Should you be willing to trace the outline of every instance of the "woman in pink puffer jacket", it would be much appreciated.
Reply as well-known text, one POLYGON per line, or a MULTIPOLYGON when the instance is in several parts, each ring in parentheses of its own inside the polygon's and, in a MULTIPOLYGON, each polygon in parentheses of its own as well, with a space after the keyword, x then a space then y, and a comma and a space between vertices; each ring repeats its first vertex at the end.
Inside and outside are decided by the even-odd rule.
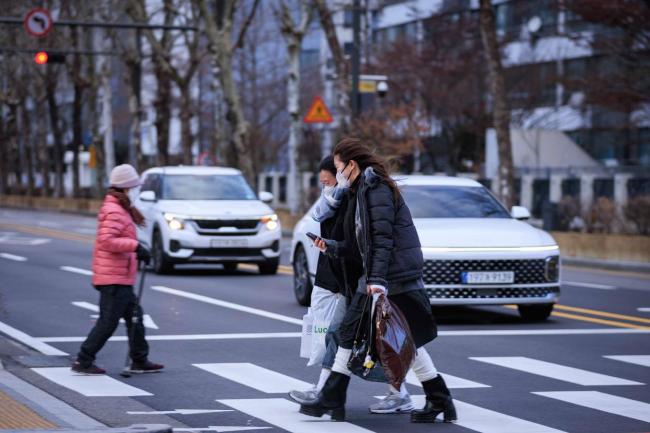
POLYGON ((145 338, 145 331, 142 321, 143 312, 133 291, 133 285, 136 277, 138 260, 148 263, 150 256, 150 252, 137 241, 135 224, 144 225, 144 219, 141 213, 132 205, 128 195, 128 190, 139 185, 139 176, 132 166, 125 164, 113 168, 110 177, 110 187, 98 215, 97 235, 93 253, 93 285, 100 293, 100 315, 95 325, 82 345, 77 356, 77 360, 71 367, 74 372, 82 374, 104 374, 105 370, 96 366, 94 362, 96 355, 115 331, 121 318, 125 320, 129 342, 130 354, 132 362, 130 371, 134 373, 157 372, 163 369, 162 365, 148 361, 149 348, 145 338))

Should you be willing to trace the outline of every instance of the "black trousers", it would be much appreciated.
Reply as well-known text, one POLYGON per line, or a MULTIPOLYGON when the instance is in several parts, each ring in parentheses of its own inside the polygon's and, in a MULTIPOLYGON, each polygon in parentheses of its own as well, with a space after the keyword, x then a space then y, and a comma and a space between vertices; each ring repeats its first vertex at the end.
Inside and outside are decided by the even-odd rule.
POLYGON ((87 367, 93 363, 97 354, 102 348, 115 331, 122 317, 126 323, 130 354, 131 359, 136 363, 142 363, 147 361, 149 349, 148 344, 145 339, 145 329, 143 323, 143 312, 137 303, 137 299, 132 286, 122 285, 104 285, 95 287, 100 291, 100 313, 97 322, 83 343, 77 356, 77 360, 82 366, 87 367))

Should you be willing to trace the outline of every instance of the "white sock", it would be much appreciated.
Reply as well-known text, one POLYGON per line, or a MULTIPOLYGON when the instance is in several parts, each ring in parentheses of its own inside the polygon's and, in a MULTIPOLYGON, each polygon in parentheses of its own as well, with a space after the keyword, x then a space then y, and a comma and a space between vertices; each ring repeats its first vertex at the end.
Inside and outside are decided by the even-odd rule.
POLYGON ((344 349, 339 347, 337 351, 332 369, 332 371, 343 374, 349 376, 351 375, 351 371, 348 369, 347 365, 351 355, 351 349, 344 349))
POLYGON ((316 390, 319 392, 321 391, 328 377, 330 376, 331 370, 326 368, 322 368, 321 371, 318 383, 316 386, 316 390))
POLYGON ((417 377, 420 382, 424 382, 433 379, 437 377, 438 373, 432 360, 430 356, 426 350, 422 347, 417 349, 415 360, 412 368, 417 377))
POLYGON ((404 398, 409 395, 408 390, 407 391, 404 381, 401 385, 400 389, 398 390, 394 387, 391 385, 389 385, 389 389, 392 394, 398 394, 403 398, 404 398))

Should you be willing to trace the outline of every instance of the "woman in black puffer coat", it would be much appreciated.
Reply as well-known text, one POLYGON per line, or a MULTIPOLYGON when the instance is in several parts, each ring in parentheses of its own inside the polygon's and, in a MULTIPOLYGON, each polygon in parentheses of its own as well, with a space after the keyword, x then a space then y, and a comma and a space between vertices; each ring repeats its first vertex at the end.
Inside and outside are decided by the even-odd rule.
POLYGON ((389 176, 384 162, 359 140, 350 138, 338 143, 333 151, 336 168, 350 183, 350 194, 343 224, 344 240, 319 239, 315 243, 322 252, 336 258, 344 258, 348 280, 358 280, 356 292, 340 327, 340 342, 332 372, 316 401, 301 405, 300 413, 318 417, 330 412, 333 420, 343 420, 345 416, 345 400, 351 373, 347 367, 357 326, 362 317, 363 307, 368 297, 375 293, 386 293, 391 301, 400 308, 408 322, 417 348, 417 355, 412 368, 421 382, 426 394, 425 408, 411 412, 411 422, 433 422, 438 414, 444 413, 444 421, 449 422, 457 420, 452 398, 446 385, 423 346, 435 338, 437 331, 422 278, 423 260, 420 242, 410 212, 395 183, 389 176))

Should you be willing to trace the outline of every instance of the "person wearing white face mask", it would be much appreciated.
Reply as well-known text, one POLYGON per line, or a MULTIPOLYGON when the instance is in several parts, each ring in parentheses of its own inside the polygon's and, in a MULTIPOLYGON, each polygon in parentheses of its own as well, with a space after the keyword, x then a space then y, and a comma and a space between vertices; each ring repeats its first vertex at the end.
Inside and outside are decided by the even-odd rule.
MULTIPOLYGON (((289 393, 291 399, 301 404, 309 403, 315 401, 331 373, 339 343, 338 328, 344 317, 353 294, 352 292, 347 293, 345 288, 351 286, 346 280, 341 261, 331 259, 324 254, 320 254, 315 279, 315 286, 312 293, 311 304, 312 308, 318 308, 318 302, 326 302, 324 297, 319 295, 323 288, 340 295, 334 316, 330 322, 326 336, 326 352, 322 362, 322 367, 318 383, 312 388, 305 390, 294 390, 289 393)), ((346 170, 337 171, 332 156, 328 156, 321 161, 319 168, 319 179, 322 186, 322 193, 312 212, 312 218, 321 223, 321 237, 326 239, 330 238, 339 239, 342 235, 343 215, 345 215, 350 184, 349 177, 341 173, 346 170)), ((399 391, 390 386, 387 397, 369 407, 371 413, 385 414, 407 412, 415 408, 404 383, 399 391)))

